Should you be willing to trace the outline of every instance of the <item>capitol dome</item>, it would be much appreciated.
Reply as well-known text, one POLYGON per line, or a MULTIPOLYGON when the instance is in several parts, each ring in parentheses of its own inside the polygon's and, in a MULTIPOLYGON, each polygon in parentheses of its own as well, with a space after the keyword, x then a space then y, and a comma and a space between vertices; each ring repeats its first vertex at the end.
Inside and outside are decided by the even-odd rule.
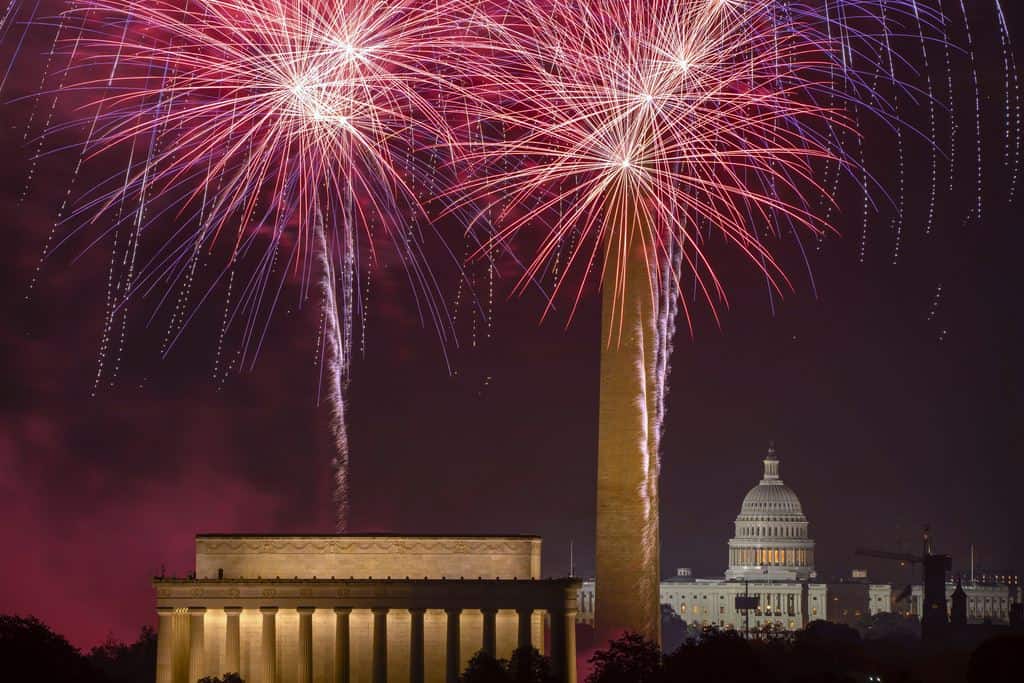
POLYGON ((764 461, 764 474, 762 480, 746 494, 741 505, 740 513, 735 522, 735 535, 729 542, 729 568, 726 573, 726 579, 808 580, 814 576, 813 540, 809 539, 808 522, 803 512, 799 499, 793 490, 784 484, 779 475, 779 460, 772 447, 764 461))
POLYGON ((760 484, 752 489, 744 499, 741 509, 743 514, 750 515, 758 514, 768 510, 789 514, 802 515, 800 502, 795 493, 787 486, 781 483, 778 485, 760 484))

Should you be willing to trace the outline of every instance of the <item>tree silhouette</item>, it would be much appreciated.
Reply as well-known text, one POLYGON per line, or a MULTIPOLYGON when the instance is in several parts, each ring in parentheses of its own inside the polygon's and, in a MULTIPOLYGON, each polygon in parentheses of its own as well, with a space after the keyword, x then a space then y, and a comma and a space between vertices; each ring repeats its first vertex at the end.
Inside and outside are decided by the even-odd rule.
POLYGON ((87 659, 62 636, 57 634, 37 618, 2 615, 0 619, 0 660, 5 681, 27 682, 32 681, 80 683, 103 683, 104 677, 92 667, 87 659))
POLYGON ((684 681, 688 683, 743 683, 756 680, 760 683, 769 683, 775 679, 764 668, 752 644, 735 631, 729 630, 721 631, 712 629, 704 632, 699 640, 689 640, 665 658, 665 680, 673 683, 684 681))
POLYGON ((980 645, 970 658, 968 666, 968 683, 1011 683, 1020 681, 1022 674, 1021 654, 1024 650, 1024 636, 1015 635, 1013 636, 1001 636, 988 640, 980 645))
POLYGON ((498 659, 484 651, 477 652, 469 662, 466 669, 459 677, 460 683, 554 683, 555 679, 552 673, 550 660, 532 647, 523 647, 514 651, 510 660, 498 659))
POLYGON ((587 679, 587 683, 659 683, 663 680, 662 655, 659 646, 635 633, 627 633, 618 639, 610 641, 607 649, 598 651, 588 660, 594 668, 587 679))
POLYGON ((197 683, 245 683, 244 681, 238 673, 224 673, 223 678, 217 677, 206 677, 198 680, 197 683))
POLYGON ((508 673, 512 683, 553 683, 555 678, 552 672, 550 660, 542 655, 535 647, 523 647, 514 651, 508 663, 508 673))
POLYGON ((459 683, 510 683, 511 679, 508 670, 508 661, 500 660, 481 649, 470 660, 465 670, 459 677, 459 683))
POLYGON ((88 655, 88 660, 96 670, 102 673, 106 679, 112 683, 147 683, 155 679, 157 639, 155 631, 150 626, 143 626, 138 639, 135 643, 127 644, 110 637, 101 645, 94 647, 88 655))

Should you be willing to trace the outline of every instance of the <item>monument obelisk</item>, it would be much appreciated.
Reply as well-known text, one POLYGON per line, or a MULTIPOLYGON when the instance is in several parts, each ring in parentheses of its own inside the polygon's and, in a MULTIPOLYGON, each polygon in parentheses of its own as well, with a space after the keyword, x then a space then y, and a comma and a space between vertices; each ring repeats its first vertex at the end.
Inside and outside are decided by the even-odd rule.
POLYGON ((660 270, 648 267, 649 259, 656 257, 649 245, 644 245, 642 225, 635 221, 640 212, 632 211, 632 221, 619 222, 621 233, 607 242, 602 305, 597 491, 595 625, 599 639, 615 637, 629 630, 657 643, 661 642, 660 597, 658 410, 658 288, 650 278, 660 270))

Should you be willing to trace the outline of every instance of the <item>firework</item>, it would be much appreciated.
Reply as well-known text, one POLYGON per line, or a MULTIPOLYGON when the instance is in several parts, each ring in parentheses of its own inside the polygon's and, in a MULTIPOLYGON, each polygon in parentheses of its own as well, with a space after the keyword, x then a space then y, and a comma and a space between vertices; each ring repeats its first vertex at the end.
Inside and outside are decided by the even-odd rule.
POLYGON ((442 336, 447 335, 443 300, 423 258, 418 224, 427 216, 422 200, 437 194, 438 168, 455 141, 444 111, 451 88, 445 75, 458 36, 452 26, 464 3, 403 0, 375 4, 352 0, 145 0, 81 0, 67 13, 83 24, 72 62, 76 88, 90 95, 94 127, 83 152, 89 159, 113 153, 130 156, 128 165, 89 192, 68 219, 78 224, 108 220, 107 233, 123 234, 115 287, 109 299, 107 332, 135 294, 173 283, 181 286, 166 344, 170 345, 192 313, 187 301, 198 262, 217 247, 230 253, 216 282, 229 281, 224 328, 239 319, 244 328, 243 355, 256 356, 265 326, 258 323, 261 311, 272 310, 286 278, 297 275, 306 286, 319 274, 325 310, 322 347, 335 444, 339 529, 347 524, 347 439, 345 435, 343 394, 352 352, 352 321, 361 249, 373 261, 379 241, 389 239, 406 265, 418 295, 442 336), (148 263, 135 265, 139 245, 156 221, 173 214, 178 228, 148 263), (236 285, 235 268, 246 258, 255 263, 250 281, 236 285))
MULTIPOLYGON (((574 312, 589 283, 597 281, 604 291, 598 472, 597 571, 601 600, 596 614, 602 631, 627 628, 657 639, 659 634, 658 481, 660 440, 676 311, 681 308, 692 325, 685 281, 715 310, 727 295, 710 248, 714 236, 738 249, 763 275, 774 294, 792 287, 765 237, 788 234, 818 238, 829 232, 840 178, 851 178, 868 199, 880 187, 864 162, 862 131, 873 120, 897 131, 900 188, 893 196, 898 251, 904 216, 904 137, 918 132, 900 121, 900 99, 927 103, 931 118, 927 144, 937 143, 934 83, 930 74, 920 84, 901 75, 915 70, 898 46, 917 42, 927 72, 930 41, 945 48, 950 23, 939 1, 837 0, 809 3, 761 0, 535 0, 491 4, 477 14, 479 29, 491 42, 476 60, 487 65, 488 79, 480 80, 466 116, 488 134, 467 143, 467 169, 453 194, 456 202, 480 204, 477 219, 492 231, 480 252, 513 244, 526 233, 537 241, 517 288, 551 280, 548 313, 567 288, 574 312)), ((933 214, 939 164, 932 152, 933 214)))

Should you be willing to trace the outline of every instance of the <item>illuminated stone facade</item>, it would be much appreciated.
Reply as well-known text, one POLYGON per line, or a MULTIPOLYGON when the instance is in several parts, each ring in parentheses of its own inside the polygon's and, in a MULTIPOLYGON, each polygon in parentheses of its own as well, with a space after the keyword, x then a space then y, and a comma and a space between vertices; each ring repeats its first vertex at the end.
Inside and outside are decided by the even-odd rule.
POLYGON ((533 537, 247 536, 199 536, 194 579, 154 579, 159 617, 157 683, 192 683, 203 677, 238 671, 247 683, 442 683, 455 681, 472 655, 483 649, 506 659, 518 646, 531 645, 544 651, 546 622, 552 663, 562 682, 575 682, 575 607, 579 581, 571 579, 539 580, 541 539, 533 537))
MULTIPOLYGON (((727 629, 743 629, 746 624, 744 614, 735 608, 735 598, 746 593, 760 598, 758 609, 750 611, 749 622, 750 629, 760 629, 770 625, 775 630, 791 631, 803 628, 810 621, 828 618, 827 588, 824 584, 800 582, 747 582, 673 577, 660 583, 660 603, 671 607, 687 624, 703 627, 715 627, 727 629)), ((592 623, 595 598, 595 581, 583 582, 578 599, 578 622, 592 623)))

